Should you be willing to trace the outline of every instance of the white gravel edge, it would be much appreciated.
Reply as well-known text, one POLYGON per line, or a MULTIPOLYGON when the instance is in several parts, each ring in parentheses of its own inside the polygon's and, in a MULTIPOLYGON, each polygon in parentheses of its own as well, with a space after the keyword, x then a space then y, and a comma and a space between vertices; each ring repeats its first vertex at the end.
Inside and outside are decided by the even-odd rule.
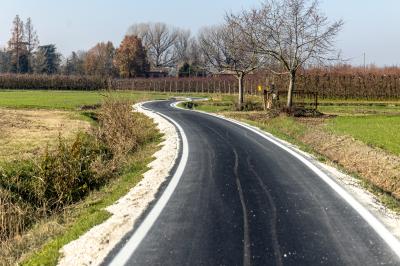
POLYGON ((396 238, 400 240, 400 214, 398 214, 386 207, 375 195, 364 188, 362 184, 362 181, 338 169, 333 165, 321 162, 315 156, 303 151, 298 147, 284 140, 278 139, 280 142, 294 150, 311 162, 347 191, 352 196, 377 218, 396 238))
POLYGON ((297 146, 279 138, 257 127, 241 121, 223 116, 224 115, 215 114, 202 111, 185 109, 175 105, 175 107, 180 109, 202 113, 227 120, 237 124, 241 124, 254 129, 300 154, 322 171, 343 188, 364 207, 369 211, 400 241, 400 214, 398 214, 388 208, 372 193, 366 190, 360 182, 362 181, 345 173, 333 166, 319 161, 315 156, 303 151, 297 146))
MULTIPOLYGON (((167 178, 178 156, 179 148, 179 142, 178 135, 174 126, 164 118, 150 111, 144 110, 139 103, 134 109, 154 119, 159 129, 165 136, 165 140, 162 144, 162 149, 153 155, 157 159, 149 164, 150 170, 144 174, 143 180, 126 195, 113 205, 106 209, 113 215, 108 220, 92 229, 78 239, 64 246, 60 251, 63 256, 57 265, 99 265, 116 244, 122 239, 122 237, 132 229, 137 219, 146 209, 149 203, 154 200, 159 187, 167 178)), ((320 169, 344 188, 358 201, 365 207, 388 228, 394 236, 400 239, 400 215, 392 211, 379 202, 376 196, 363 188, 361 181, 353 177, 342 172, 334 167, 319 161, 312 155, 303 151, 298 147, 286 141, 280 139, 267 132, 246 123, 219 115, 202 112, 203 113, 233 121, 256 129, 266 135, 276 140, 299 153, 309 160, 320 169)))
POLYGON ((161 184, 167 179, 178 157, 180 145, 178 134, 173 124, 156 113, 146 110, 142 108, 142 102, 133 106, 136 111, 140 112, 153 119, 161 133, 164 133, 164 140, 161 144, 162 148, 154 154, 155 160, 148 165, 150 169, 143 175, 143 179, 123 197, 114 204, 105 209, 113 215, 103 223, 92 228, 78 239, 67 244, 60 250, 61 258, 57 265, 100 265, 109 253, 115 246, 133 227, 137 220, 155 198, 161 184))

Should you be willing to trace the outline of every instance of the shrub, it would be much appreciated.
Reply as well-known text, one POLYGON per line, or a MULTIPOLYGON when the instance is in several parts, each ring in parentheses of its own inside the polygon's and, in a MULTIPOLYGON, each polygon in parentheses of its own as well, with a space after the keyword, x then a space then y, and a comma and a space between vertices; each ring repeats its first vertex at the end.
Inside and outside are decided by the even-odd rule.
POLYGON ((236 99, 233 106, 234 107, 234 111, 260 111, 264 110, 261 102, 255 101, 251 99, 245 99, 245 100, 242 106, 240 106, 236 99))
POLYGON ((131 103, 108 99, 102 106, 98 114, 98 126, 94 127, 89 133, 79 133, 73 141, 68 141, 60 136, 57 146, 53 149, 47 149, 45 153, 33 161, 13 162, 0 169, 0 220, 0 239, 4 239, 18 235, 39 218, 61 211, 65 207, 86 197, 92 190, 97 189, 106 184, 121 172, 130 154, 134 152, 146 143, 158 137, 151 120, 140 114, 132 112, 131 103))
POLYGON ((0 182, 1 186, 18 195, 24 202, 28 202, 36 208, 42 208, 48 212, 58 210, 67 205, 77 201, 86 195, 90 190, 98 187, 103 184, 105 177, 96 176, 91 164, 101 155, 101 151, 92 136, 81 132, 71 144, 60 137, 58 145, 55 150, 48 150, 39 158, 34 162, 28 162, 16 163, 7 167, 0 182))
POLYGON ((42 89, 57 90, 99 90, 108 88, 108 82, 105 78, 92 76, 77 76, 55 75, 43 75, 15 74, 0 74, 0 89, 23 89, 38 90, 42 89))
POLYGON ((14 194, 9 190, 0 188, 0 241, 2 241, 16 236, 20 234, 25 231, 28 226, 35 220, 36 215, 34 209, 27 203, 21 200, 18 196, 14 194))

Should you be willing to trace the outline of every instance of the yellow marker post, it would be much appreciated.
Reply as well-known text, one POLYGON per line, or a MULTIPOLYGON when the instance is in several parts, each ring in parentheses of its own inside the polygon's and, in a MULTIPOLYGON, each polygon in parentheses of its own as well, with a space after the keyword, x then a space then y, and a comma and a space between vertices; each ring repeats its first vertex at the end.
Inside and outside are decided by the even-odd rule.
POLYGON ((262 85, 259 85, 258 87, 258 91, 261 92, 262 90, 262 85))

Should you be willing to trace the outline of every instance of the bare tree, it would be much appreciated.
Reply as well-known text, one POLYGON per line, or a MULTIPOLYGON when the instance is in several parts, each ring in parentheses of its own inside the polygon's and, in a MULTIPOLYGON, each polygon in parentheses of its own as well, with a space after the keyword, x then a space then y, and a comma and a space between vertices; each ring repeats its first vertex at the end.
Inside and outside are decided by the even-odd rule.
POLYGON ((190 32, 169 26, 164 23, 141 23, 130 26, 127 34, 139 37, 142 41, 145 48, 148 54, 148 57, 152 66, 156 68, 161 67, 174 67, 180 59, 180 57, 184 54, 187 47, 187 43, 190 36, 190 32))
POLYGON ((189 41, 188 49, 187 54, 189 60, 188 61, 191 65, 204 66, 204 62, 205 62, 204 58, 204 54, 202 52, 201 48, 197 39, 195 38, 191 38, 189 41))
POLYGON ((149 34, 150 30, 150 23, 137 23, 139 24, 134 24, 131 26, 129 28, 127 32, 128 37, 129 35, 136 36, 142 40, 142 43, 145 49, 147 50, 149 49, 151 45, 150 42, 150 38, 149 34))
POLYGON ((284 70, 281 74, 288 74, 290 78, 287 99, 287 109, 292 108, 293 99, 292 99, 295 88, 297 71, 308 62, 309 63, 313 61, 321 62, 334 58, 330 58, 333 52, 333 44, 336 37, 343 25, 343 21, 338 21, 330 23, 325 15, 319 11, 319 0, 265 0, 260 9, 255 9, 248 11, 244 11, 238 15, 231 14, 226 17, 229 22, 238 26, 246 37, 251 40, 253 47, 257 53, 273 58, 280 63, 284 70))
POLYGON ((62 73, 66 75, 84 75, 85 73, 85 63, 87 55, 87 52, 83 51, 76 51, 78 52, 73 51, 70 56, 66 58, 62 67, 62 73))
POLYGON ((20 18, 18 14, 14 19, 12 28, 11 33, 11 38, 8 43, 8 46, 10 51, 12 55, 12 63, 15 64, 15 69, 17 73, 21 73, 21 63, 22 55, 26 53, 27 46, 25 40, 24 24, 22 20, 20 18))
POLYGON ((224 71, 234 75, 238 79, 239 89, 239 108, 242 109, 244 101, 244 89, 243 85, 245 76, 254 70, 259 66, 259 59, 255 51, 248 47, 249 43, 241 31, 233 24, 224 24, 226 25, 203 28, 199 34, 199 44, 208 64, 210 71, 220 73, 224 71))
POLYGON ((28 18, 25 24, 25 40, 27 44, 28 60, 28 72, 32 72, 32 65, 33 51, 38 47, 39 43, 39 41, 37 33, 33 26, 31 18, 28 18))
POLYGON ((192 39, 190 38, 191 34, 189 30, 178 30, 176 40, 174 44, 174 53, 175 63, 179 64, 188 63, 190 60, 189 56, 189 51, 192 39))

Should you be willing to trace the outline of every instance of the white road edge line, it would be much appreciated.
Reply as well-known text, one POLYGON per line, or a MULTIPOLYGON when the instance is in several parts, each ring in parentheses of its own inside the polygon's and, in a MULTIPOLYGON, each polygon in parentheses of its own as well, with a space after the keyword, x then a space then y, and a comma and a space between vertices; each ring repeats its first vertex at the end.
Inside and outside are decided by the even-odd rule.
POLYGON ((304 164, 314 172, 354 209, 375 231, 388 245, 400 259, 400 242, 378 219, 344 189, 316 166, 302 155, 286 146, 278 141, 278 138, 268 136, 259 129, 256 129, 244 123, 218 115, 196 110, 190 110, 179 107, 178 104, 181 102, 177 102, 170 105, 176 108, 181 109, 188 111, 198 112, 222 119, 229 122, 236 124, 245 128, 255 133, 279 147, 287 152, 296 158, 304 164))
MULTIPOLYGON (((143 221, 121 250, 118 253, 110 263, 110 265, 114 266, 118 266, 125 265, 138 247, 149 231, 159 216, 166 205, 177 186, 181 178, 186 165, 188 160, 189 148, 187 138, 184 131, 178 123, 169 117, 168 116, 152 111, 157 114, 161 116, 173 123, 176 127, 180 133, 182 141, 182 154, 181 159, 177 168, 167 187, 157 202, 143 221)), ((139 105, 141 107, 143 103, 139 105)))

